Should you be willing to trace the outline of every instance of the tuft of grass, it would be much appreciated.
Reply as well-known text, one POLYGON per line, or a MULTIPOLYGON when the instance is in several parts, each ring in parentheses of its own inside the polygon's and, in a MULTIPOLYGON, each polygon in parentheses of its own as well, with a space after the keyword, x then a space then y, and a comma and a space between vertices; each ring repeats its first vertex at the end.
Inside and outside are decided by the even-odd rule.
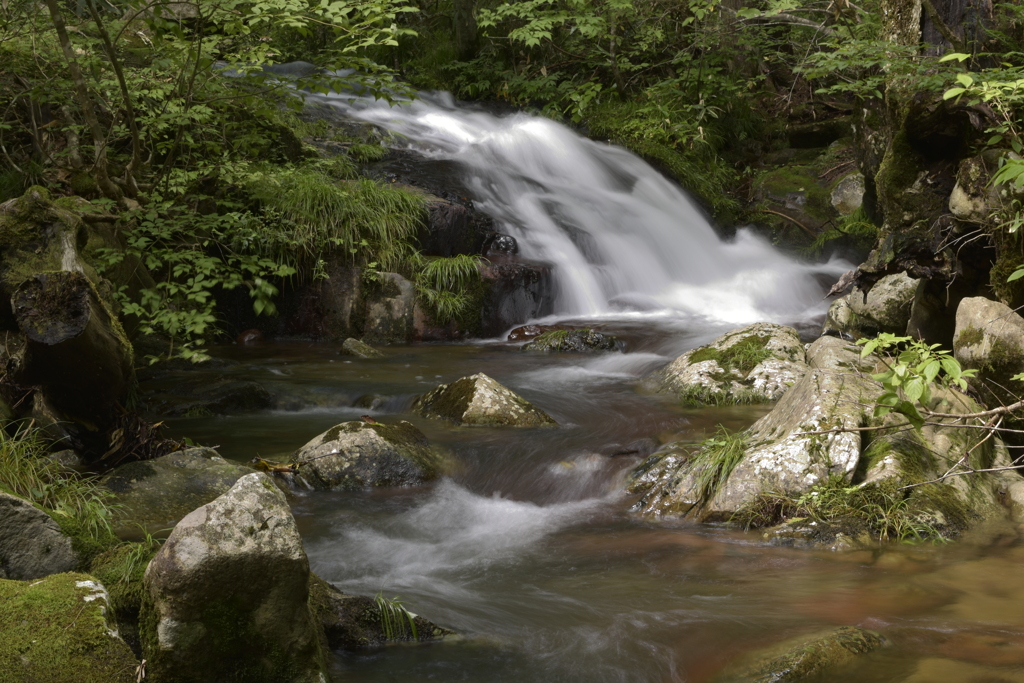
POLYGON ((361 263, 372 263, 377 270, 398 271, 419 254, 412 245, 413 237, 427 214, 424 197, 368 180, 337 182, 321 167, 315 165, 299 168, 257 171, 245 180, 245 189, 277 218, 281 231, 270 235, 262 248, 264 252, 309 271, 327 252, 338 251, 361 263))
POLYGON ((388 149, 381 145, 361 144, 352 144, 348 150, 348 156, 355 161, 359 163, 368 163, 378 161, 382 159, 388 154, 388 149))
POLYGON ((474 285, 480 282, 480 256, 458 255, 450 258, 438 258, 426 260, 416 277, 416 288, 422 300, 428 306, 436 320, 443 324, 459 318, 467 312, 473 301, 470 291, 474 285))
POLYGON ((702 508, 712 501, 745 454, 746 436, 745 432, 733 432, 720 425, 714 437, 706 439, 688 463, 688 471, 694 478, 697 499, 696 503, 698 508, 702 508))
POLYGON ((381 590, 375 597, 375 602, 380 614, 381 624, 386 640, 392 641, 409 639, 418 640, 417 628, 415 622, 416 615, 408 610, 397 596, 393 598, 386 598, 381 590))
POLYGON ((112 502, 113 495, 97 483, 96 479, 65 470, 60 464, 48 458, 48 444, 35 429, 21 428, 12 436, 0 429, 0 489, 29 501, 48 513, 72 540, 74 548, 83 562, 117 542, 110 523, 116 507, 112 502))
POLYGON ((771 339, 766 335, 750 335, 724 349, 719 349, 708 346, 696 349, 688 359, 691 364, 710 360, 714 360, 727 373, 735 370, 745 377, 760 363, 771 357, 771 353, 765 346, 771 339))
POLYGON ((831 245, 842 246, 866 253, 873 247, 878 237, 878 227, 872 222, 863 208, 858 208, 855 212, 839 220, 838 224, 831 224, 817 236, 813 242, 804 249, 809 257, 818 257, 831 245))
POLYGON ((731 392, 715 387, 692 385, 679 392, 679 400, 683 406, 690 407, 761 404, 770 402, 770 397, 754 389, 746 388, 736 392, 731 392))

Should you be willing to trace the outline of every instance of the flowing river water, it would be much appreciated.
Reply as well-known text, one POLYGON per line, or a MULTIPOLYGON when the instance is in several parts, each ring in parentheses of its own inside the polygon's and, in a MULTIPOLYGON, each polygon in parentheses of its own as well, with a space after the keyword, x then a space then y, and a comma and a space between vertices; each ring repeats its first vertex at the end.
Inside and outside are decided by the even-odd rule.
POLYGON ((807 265, 785 258, 753 233, 741 231, 730 241, 721 240, 680 190, 624 150, 590 142, 549 121, 523 115, 503 117, 461 108, 439 94, 396 109, 357 97, 336 95, 319 100, 346 115, 389 127, 422 154, 460 162, 477 207, 493 216, 499 229, 517 237, 523 256, 551 264, 556 285, 555 318, 566 323, 594 325, 625 340, 626 352, 587 356, 530 354, 500 340, 387 347, 383 359, 362 360, 339 354, 335 345, 296 341, 216 348, 213 355, 234 361, 222 373, 261 382, 278 396, 278 410, 251 415, 174 420, 173 429, 236 459, 282 458, 332 425, 369 413, 379 421, 411 420, 436 444, 451 449, 461 467, 450 477, 418 488, 294 494, 292 503, 314 571, 346 592, 399 598, 413 611, 465 635, 458 641, 334 656, 331 669, 338 681, 631 682, 708 681, 742 655, 795 636, 852 624, 878 630, 893 644, 861 659, 856 668, 828 680, 989 683, 1024 680, 1024 546, 1016 536, 984 536, 947 545, 903 546, 841 554, 770 547, 755 533, 670 520, 648 521, 631 514, 621 479, 652 441, 699 440, 720 424, 738 430, 767 412, 767 407, 685 409, 670 400, 636 392, 640 375, 742 323, 767 320, 796 325, 810 339, 824 312, 822 279, 839 275, 846 263, 807 265), (553 430, 455 428, 408 413, 412 399, 437 384, 484 371, 551 414, 562 426, 553 430), (359 396, 383 396, 375 410, 353 406, 359 396))

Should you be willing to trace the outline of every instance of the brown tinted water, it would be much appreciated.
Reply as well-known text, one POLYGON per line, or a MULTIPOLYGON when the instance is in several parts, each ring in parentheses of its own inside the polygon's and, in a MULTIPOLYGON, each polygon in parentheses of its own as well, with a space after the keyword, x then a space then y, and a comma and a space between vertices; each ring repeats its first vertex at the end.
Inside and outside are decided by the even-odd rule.
POLYGON ((298 493, 291 500, 315 571, 347 592, 400 598, 411 610, 466 635, 461 641, 427 646, 396 646, 363 655, 336 654, 331 665, 338 681, 630 681, 709 681, 726 665, 755 650, 797 636, 849 624, 875 629, 891 640, 891 646, 863 658, 856 667, 826 680, 911 683, 1024 681, 1024 546, 1016 535, 989 535, 948 545, 902 546, 843 554, 769 547, 758 534, 678 522, 642 520, 627 512, 632 501, 621 493, 621 476, 638 457, 613 454, 635 448, 638 440, 700 439, 719 424, 738 430, 766 412, 764 407, 687 409, 634 390, 638 376, 716 334, 618 324, 610 330, 627 338, 630 353, 595 356, 530 355, 504 343, 386 347, 383 360, 361 360, 341 355, 331 345, 291 343, 217 349, 216 355, 237 361, 222 373, 260 381, 280 398, 277 410, 242 416, 175 420, 172 428, 237 459, 282 458, 330 426, 369 413, 382 422, 406 418, 454 454, 463 467, 454 477, 413 489, 298 493), (453 428, 406 413, 413 397, 441 383, 483 370, 546 410, 563 426, 555 430, 453 428), (377 410, 352 405, 365 393, 388 396, 377 410))

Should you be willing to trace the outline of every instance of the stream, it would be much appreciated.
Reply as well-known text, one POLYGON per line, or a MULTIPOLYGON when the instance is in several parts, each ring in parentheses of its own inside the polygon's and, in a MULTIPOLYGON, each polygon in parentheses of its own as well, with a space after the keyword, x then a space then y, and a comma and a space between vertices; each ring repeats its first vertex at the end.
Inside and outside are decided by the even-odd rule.
POLYGON ((295 493, 291 501, 314 571, 346 592, 399 598, 409 609, 465 636, 451 643, 392 646, 376 652, 334 655, 331 666, 337 681, 628 682, 708 681, 742 655, 792 637, 849 624, 876 629, 893 645, 866 656, 835 682, 1024 682, 1024 546, 1017 537, 980 536, 949 545, 898 546, 843 554, 766 546, 759 533, 672 520, 650 521, 632 515, 621 485, 624 473, 660 442, 703 439, 719 425, 741 430, 769 410, 764 406, 684 408, 669 398, 640 394, 634 385, 643 374, 739 325, 763 320, 795 325, 808 341, 820 330, 828 284, 850 266, 845 263, 808 264, 789 259, 748 229, 722 241, 682 190, 625 150, 590 141, 551 121, 521 114, 500 117, 433 93, 399 108, 350 95, 309 96, 342 115, 390 128, 423 156, 459 162, 476 207, 492 216, 498 229, 517 238, 522 256, 551 266, 556 289, 553 321, 593 327, 624 339, 627 352, 593 355, 529 354, 500 339, 385 347, 382 359, 363 360, 339 354, 337 345, 292 341, 212 348, 213 356, 231 361, 222 374, 260 382, 278 397, 278 410, 248 415, 174 419, 170 428, 237 460, 282 459, 323 430, 366 413, 383 422, 408 419, 461 463, 456 474, 426 486, 385 490, 295 493), (551 431, 453 427, 408 413, 412 399, 439 384, 479 372, 487 373, 553 416, 561 426, 551 431), (376 409, 355 406, 366 395, 378 395, 376 409))

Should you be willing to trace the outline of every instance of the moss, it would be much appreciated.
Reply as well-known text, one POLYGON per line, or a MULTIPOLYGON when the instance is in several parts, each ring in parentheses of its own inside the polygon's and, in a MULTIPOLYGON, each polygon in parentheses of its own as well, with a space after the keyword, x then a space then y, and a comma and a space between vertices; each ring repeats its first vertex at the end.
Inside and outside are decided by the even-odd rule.
POLYGON ((769 196, 780 200, 795 194, 802 194, 805 198, 802 208, 805 213, 822 223, 828 220, 834 215, 830 192, 818 182, 816 168, 811 166, 787 166, 767 172, 754 182, 769 196))
POLYGON ((470 377, 465 377, 447 385, 441 385, 416 401, 413 408, 418 408, 425 412, 440 416, 446 419, 458 420, 465 414, 476 393, 476 381, 470 377))
POLYGON ((95 591, 87 587, 78 587, 76 583, 92 580, 87 574, 69 574, 54 575, 33 583, 0 580, 0 683, 65 683, 70 680, 79 683, 129 683, 135 680, 136 659, 125 643, 108 635, 106 622, 100 613, 101 602, 84 600, 95 591))
POLYGON ((772 356, 771 352, 766 347, 771 337, 767 335, 749 335, 723 349, 708 346, 699 348, 692 352, 688 360, 690 364, 706 361, 713 360, 727 373, 737 372, 744 378, 759 364, 772 356))
POLYGON ((793 683, 817 678, 826 671, 847 664, 856 656, 870 652, 885 644, 885 638, 875 633, 854 627, 842 627, 832 633, 797 646, 780 655, 758 665, 747 679, 755 683, 793 683))
POLYGON ((89 571, 107 588, 110 599, 109 604, 122 636, 137 655, 142 657, 142 650, 139 635, 139 620, 143 602, 149 597, 144 582, 144 576, 146 568, 158 549, 157 544, 147 543, 124 543, 99 554, 93 559, 89 571))
POLYGON ((961 347, 978 345, 984 340, 984 332, 979 328, 968 326, 957 336, 956 344, 961 347))
POLYGON ((79 517, 62 514, 40 507, 45 512, 60 526, 62 532, 72 540, 72 547, 79 559, 79 566, 83 569, 87 567, 96 556, 117 545, 120 541, 108 527, 97 527, 79 517))

